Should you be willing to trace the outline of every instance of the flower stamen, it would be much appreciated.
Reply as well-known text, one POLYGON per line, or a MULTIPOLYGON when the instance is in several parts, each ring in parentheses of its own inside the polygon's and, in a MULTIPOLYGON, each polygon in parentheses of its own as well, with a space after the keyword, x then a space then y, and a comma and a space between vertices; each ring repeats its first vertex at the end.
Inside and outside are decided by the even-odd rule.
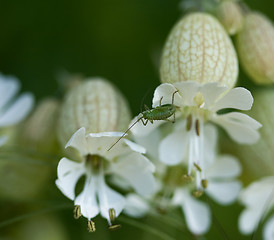
POLYGON ((187 183, 189 183, 193 181, 193 177, 190 175, 184 175, 183 178, 187 183))
POLYGON ((200 172, 202 172, 202 170, 200 166, 198 164, 194 163, 193 163, 196 169, 200 172))
POLYGON ((116 216, 115 209, 114 208, 110 208, 109 211, 109 215, 110 221, 111 223, 115 221, 116 216))
POLYGON ((198 189, 196 190, 192 193, 195 198, 198 198, 202 196, 204 192, 202 190, 198 189))
POLYGON ((81 209, 80 205, 75 205, 74 210, 74 218, 77 219, 78 219, 82 216, 81 209))
POLYGON ((109 229, 109 230, 113 231, 117 230, 121 228, 121 225, 119 224, 114 224, 116 225, 112 225, 108 227, 109 229))
POLYGON ((199 119, 196 119, 195 124, 195 128, 197 136, 200 136, 200 123, 199 119))
POLYGON ((95 232, 96 231, 95 224, 92 220, 89 220, 87 224, 88 228, 87 228, 89 232, 95 232))
POLYGON ((208 180, 204 179, 202 179, 201 184, 203 187, 204 188, 206 189, 208 186, 208 180))
POLYGON ((191 130, 192 124, 192 116, 190 113, 187 118, 186 130, 189 131, 191 130))

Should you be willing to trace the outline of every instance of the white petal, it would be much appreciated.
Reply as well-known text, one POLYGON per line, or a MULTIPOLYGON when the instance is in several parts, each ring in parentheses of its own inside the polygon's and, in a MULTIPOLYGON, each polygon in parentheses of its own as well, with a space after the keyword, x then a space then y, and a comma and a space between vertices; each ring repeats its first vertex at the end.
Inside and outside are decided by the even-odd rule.
POLYGON ((201 86, 200 91, 204 98, 205 103, 205 107, 206 109, 213 105, 221 94, 227 90, 228 88, 223 86, 219 86, 218 83, 208 83, 201 86))
POLYGON ((0 102, 0 109, 2 109, 5 105, 9 103, 16 94, 18 91, 20 87, 20 83, 19 83, 18 79, 15 78, 10 76, 5 76, 1 74, 0 75, 0 97, 1 95, 0 102))
POLYGON ((57 169, 57 174, 58 178, 56 182, 57 187, 61 190, 63 194, 72 200, 74 200, 75 196, 75 188, 76 184, 81 176, 84 174, 85 170, 83 163, 77 163, 70 160, 66 158, 62 158, 59 163, 57 169))
POLYGON ((253 232, 257 226, 260 220, 262 213, 256 209, 245 209, 241 214, 239 218, 239 228, 241 233, 245 234, 249 234, 253 232))
POLYGON ((272 216, 267 222, 264 227, 263 232, 264 240, 274 240, 274 216, 272 216))
POLYGON ((171 202, 172 202, 173 205, 178 205, 183 206, 183 205, 185 201, 189 196, 188 189, 181 188, 174 190, 174 194, 171 202))
POLYGON ((121 140, 117 142, 117 140, 125 133, 119 132, 102 132, 100 133, 91 133, 86 136, 88 149, 87 150, 89 154, 95 154, 103 156, 107 159, 105 160, 110 160, 118 156, 126 153, 127 152, 131 151, 127 144, 126 145, 124 139, 119 139, 121 140))
POLYGON ((149 206, 147 202, 136 194, 128 194, 126 197, 126 204, 125 206, 124 213, 132 217, 138 218, 142 218, 143 217, 147 214, 149 210, 149 206))
POLYGON ((179 106, 182 106, 182 104, 183 102, 183 106, 187 105, 187 106, 191 106, 194 105, 193 98, 194 100, 195 95, 199 92, 201 85, 193 81, 187 81, 183 82, 178 82, 174 84, 173 84, 175 88, 179 90, 179 93, 182 98, 182 102, 179 106))
POLYGON ((1 113, 0 118, 0 126, 8 126, 13 125, 25 118, 32 108, 34 103, 34 99, 32 94, 28 93, 25 93, 21 95, 10 105, 8 107, 5 111, 1 113))
POLYGON ((103 176, 104 178, 103 174, 98 181, 97 191, 99 200, 100 210, 101 215, 109 221, 109 224, 111 224, 109 217, 109 209, 114 208, 116 217, 119 216, 125 205, 125 199, 122 195, 108 187, 104 181, 103 176))
POLYGON ((104 137, 120 137, 125 133, 121 132, 101 132, 97 133, 89 133, 88 136, 97 138, 104 137))
POLYGON ((189 196, 185 201, 183 205, 183 209, 185 216, 187 225, 191 232, 195 233, 196 234, 202 234, 208 231, 210 226, 211 220, 211 216, 209 207, 204 203, 195 199, 194 197, 189 196))
POLYGON ((188 133, 184 130, 179 130, 169 135, 162 140, 159 146, 159 153, 160 161, 168 165, 174 165, 178 164, 182 161, 185 156, 187 152, 187 148, 189 143, 189 137, 188 133))
POLYGON ((155 189, 155 181, 154 177, 152 173, 154 172, 155 168, 153 164, 144 156, 138 153, 134 152, 123 157, 119 158, 117 162, 112 164, 112 171, 127 180, 135 190, 139 194, 144 195, 148 195, 153 193, 155 189))
POLYGON ((210 124, 206 124, 204 128, 204 154, 203 152, 204 158, 204 165, 205 169, 206 169, 213 164, 212 163, 215 161, 216 154, 217 140, 217 128, 214 126, 210 124))
POLYGON ((84 156, 88 154, 88 146, 85 134, 85 128, 83 127, 81 128, 75 132, 69 140, 65 147, 65 148, 72 147, 78 150, 82 156, 84 156))
POLYGON ((7 136, 1 136, 0 139, 0 148, 2 146, 7 142, 8 138, 7 136))
POLYGON ((218 124, 224 128, 233 140, 234 140, 239 143, 252 144, 256 142, 259 138, 260 136, 257 130, 261 127, 261 124, 252 118, 245 114, 244 114, 237 112, 233 112, 225 114, 219 115, 218 115, 210 120, 218 124))
POLYGON ((239 176, 241 172, 241 166, 236 158, 232 156, 228 155, 221 155, 210 167, 206 172, 207 173, 207 177, 211 179, 217 178, 222 179, 229 178, 233 178, 239 176))
POLYGON ((148 135, 146 136, 139 136, 133 135, 133 138, 136 143, 145 147, 148 155, 154 159, 159 159, 158 155, 158 151, 159 145, 162 135, 160 129, 157 129, 153 131, 148 135))
POLYGON ((176 106, 182 106, 182 98, 179 93, 174 93, 178 90, 174 87, 174 85, 168 83, 164 83, 157 87, 154 93, 153 102, 153 108, 158 107, 160 104, 160 99, 162 105, 167 104, 171 104, 172 102, 172 98, 173 94, 174 94, 174 103, 173 104, 176 106))
POLYGON ((207 189, 206 190, 207 193, 215 200, 219 203, 225 205, 230 204, 235 201, 238 196, 242 185, 241 184, 239 181, 221 182, 217 182, 209 181, 209 184, 207 189))
POLYGON ((274 176, 269 176, 271 177, 265 177, 261 179, 258 181, 254 182, 247 187, 247 188, 242 190, 240 195, 239 198, 242 203, 248 206, 250 206, 254 208, 258 208, 263 209, 266 204, 270 204, 269 200, 270 200, 271 195, 273 192, 274 180, 274 176))
POLYGON ((124 139, 124 141, 130 148, 132 150, 136 152, 138 152, 144 154, 146 153, 146 149, 138 144, 135 143, 126 139, 124 139))
MULTIPOLYGON (((167 121, 159 120, 155 120, 152 124, 149 120, 146 125, 143 125, 142 121, 140 119, 139 122, 138 122, 132 127, 131 132, 136 136, 145 136, 151 133, 151 132, 162 124, 166 122, 167 121)), ((137 120, 137 119, 141 117, 142 115, 140 114, 132 120, 129 126, 130 128, 137 120)))
POLYGON ((96 191, 98 186, 97 185, 96 177, 90 175, 90 176, 87 177, 83 191, 78 195, 75 201, 75 205, 80 205, 82 215, 90 220, 92 218, 99 214, 99 209, 98 204, 96 198, 96 191))
POLYGON ((238 87, 231 90, 224 96, 218 101, 217 101, 212 109, 212 111, 216 112, 221 109, 230 108, 242 110, 250 110, 252 106, 253 102, 253 98, 250 92, 246 89, 241 87, 238 87))

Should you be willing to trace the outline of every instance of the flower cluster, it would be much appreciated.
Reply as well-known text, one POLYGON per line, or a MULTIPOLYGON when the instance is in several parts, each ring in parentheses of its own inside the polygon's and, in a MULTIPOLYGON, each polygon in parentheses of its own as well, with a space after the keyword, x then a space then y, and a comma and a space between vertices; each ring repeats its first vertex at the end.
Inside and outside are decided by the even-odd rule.
MULTIPOLYGON (((271 22, 261 14, 253 12, 246 6, 235 1, 195 1, 184 0, 181 4, 185 11, 204 10, 188 14, 179 20, 172 29, 163 48, 159 72, 161 81, 155 90, 152 101, 152 107, 145 110, 132 119, 128 103, 119 90, 110 82, 100 77, 83 79, 78 79, 64 88, 64 95, 62 99, 48 99, 36 109, 30 118, 17 129, 17 135, 23 139, 22 147, 31 145, 33 151, 26 151, 28 155, 38 155, 39 150, 44 153, 55 156, 57 168, 57 177, 55 184, 62 194, 74 203, 74 216, 77 220, 82 216, 86 218, 89 232, 94 232, 96 228, 94 217, 100 215, 106 220, 111 231, 120 228, 119 217, 122 213, 133 218, 141 218, 147 215, 179 221, 191 235, 203 235, 210 232, 214 210, 211 203, 227 206, 237 202, 243 206, 238 221, 238 228, 242 234, 252 234, 264 224, 262 232, 263 240, 274 240, 274 197, 273 136, 274 132, 273 121, 274 112, 271 104, 274 100, 273 89, 254 86, 252 93, 244 87, 248 85, 242 81, 243 86, 236 86, 239 71, 238 60, 252 80, 261 85, 274 83, 273 59, 274 53, 274 28, 271 22), (232 42, 229 35, 235 35, 236 51, 232 42)), ((18 123, 27 116, 33 105, 33 96, 27 92, 16 97, 20 88, 17 78, 0 75, 0 126, 1 130, 0 147, 7 142, 8 136, 5 129, 18 123)), ((23 174, 29 177, 33 173, 22 168, 23 174)), ((0 165, 1 173, 6 171, 7 165, 0 165)))

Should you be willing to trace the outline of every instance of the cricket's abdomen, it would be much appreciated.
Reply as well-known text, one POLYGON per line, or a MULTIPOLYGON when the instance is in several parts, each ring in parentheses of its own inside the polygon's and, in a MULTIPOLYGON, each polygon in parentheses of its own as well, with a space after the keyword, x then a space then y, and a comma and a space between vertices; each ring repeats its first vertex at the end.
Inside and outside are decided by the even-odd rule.
POLYGON ((176 110, 175 106, 171 104, 166 104, 161 106, 160 106, 150 110, 143 112, 143 117, 144 119, 153 120, 164 120, 168 118, 174 114, 176 110))

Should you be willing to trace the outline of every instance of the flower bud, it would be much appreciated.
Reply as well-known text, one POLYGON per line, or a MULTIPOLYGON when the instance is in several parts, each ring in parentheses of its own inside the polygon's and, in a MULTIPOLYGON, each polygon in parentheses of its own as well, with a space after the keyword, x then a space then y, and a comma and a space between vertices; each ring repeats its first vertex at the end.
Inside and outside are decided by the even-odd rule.
POLYGON ((56 99, 52 98, 48 98, 41 101, 35 109, 31 116, 26 120, 22 126, 22 130, 20 132, 20 136, 19 136, 22 145, 27 146, 33 148, 37 150, 42 150, 46 151, 53 150, 56 146, 57 141, 56 136, 56 127, 58 115, 58 112, 60 104, 56 99))
POLYGON ((236 43, 240 61, 243 67, 247 73, 253 81, 259 84, 269 84, 274 83, 274 28, 272 22, 266 17, 262 14, 254 12, 246 15, 244 22, 244 27, 242 31, 237 35, 236 43))
POLYGON ((68 92, 62 105, 60 115, 58 127, 58 135, 61 145, 64 146, 73 134, 81 127, 85 127, 87 133, 92 133, 118 131, 125 131, 127 128, 130 121, 130 111, 126 101, 117 88, 113 86, 110 82, 100 78, 90 78, 77 85, 76 87, 68 92))
POLYGON ((222 150, 232 154, 239 158, 243 166, 243 180, 248 183, 261 177, 269 175, 274 175, 274 163, 273 158, 274 140, 273 136, 274 136, 273 120, 274 116, 274 109, 271 103, 274 103, 274 88, 268 89, 256 89, 253 94, 255 100, 252 108, 249 112, 249 115, 259 121, 263 126, 260 130, 261 137, 258 142, 252 145, 238 145, 224 137, 220 141, 222 150))
POLYGON ((204 13, 192 13, 181 19, 174 27, 169 35, 164 47, 161 62, 160 72, 162 82, 172 83, 190 80, 196 81, 200 83, 217 82, 232 89, 237 79, 238 73, 238 63, 235 51, 231 41, 227 34, 219 22, 213 17, 204 13))
POLYGON ((217 8, 217 16, 219 20, 222 24, 226 30, 230 35, 233 35, 237 33, 242 29, 243 25, 243 17, 241 9, 237 3, 233 1, 223 1, 225 2, 221 2, 219 6, 217 8))

